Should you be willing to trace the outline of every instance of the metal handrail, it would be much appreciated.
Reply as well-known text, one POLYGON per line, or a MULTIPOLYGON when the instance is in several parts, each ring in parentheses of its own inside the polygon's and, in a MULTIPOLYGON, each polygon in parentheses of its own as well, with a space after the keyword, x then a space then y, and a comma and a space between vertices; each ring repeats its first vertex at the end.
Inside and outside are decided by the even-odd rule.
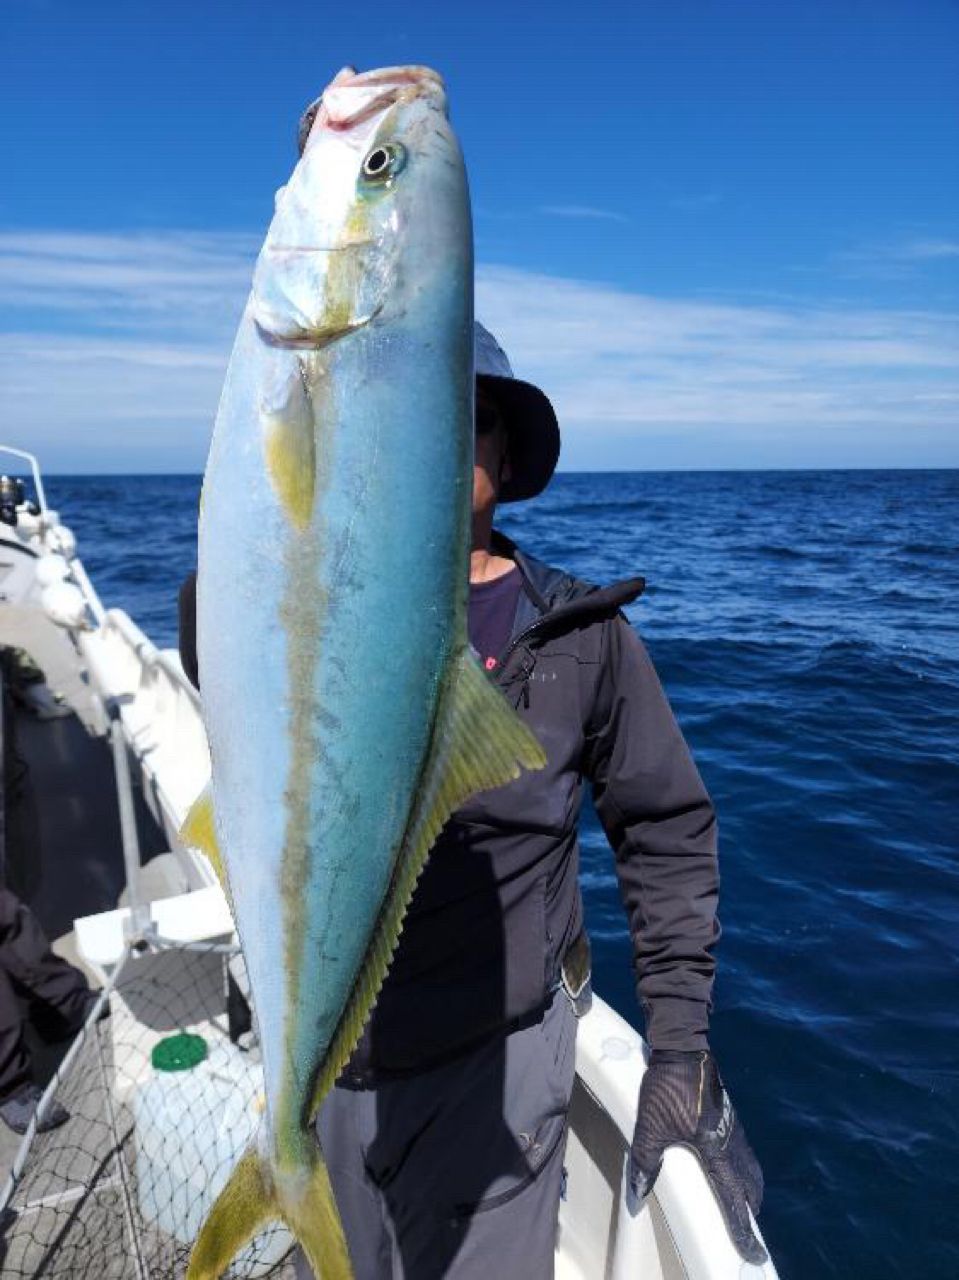
POLYGON ((186 695, 189 701, 199 710, 200 702, 198 692, 177 664, 166 653, 155 646, 126 612, 118 608, 111 608, 104 614, 104 628, 118 634, 138 658, 145 671, 161 670, 174 686, 186 695))
POLYGON ((30 453, 8 445, 0 444, 0 453, 6 453, 27 461, 30 465, 34 484, 41 514, 44 518, 47 516, 48 510, 38 462, 37 458, 30 453))
POLYGON ((78 555, 70 563, 70 573, 80 589, 89 608, 93 614, 98 626, 102 627, 106 622, 107 614, 98 595, 89 578, 78 555))

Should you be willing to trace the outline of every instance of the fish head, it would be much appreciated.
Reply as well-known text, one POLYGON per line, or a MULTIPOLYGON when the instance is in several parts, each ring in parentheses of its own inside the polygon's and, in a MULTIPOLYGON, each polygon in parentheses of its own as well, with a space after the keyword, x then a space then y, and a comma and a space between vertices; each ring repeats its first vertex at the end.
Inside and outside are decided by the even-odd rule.
POLYGON ((255 269, 252 301, 253 317, 262 340, 275 346, 316 351, 372 321, 395 319, 414 299, 425 269, 441 270, 455 254, 457 267, 466 259, 472 269, 472 247, 465 171, 459 146, 447 119, 446 93, 440 76, 428 68, 409 66, 358 73, 346 67, 325 90, 298 163, 286 187, 277 192, 276 212, 255 269))

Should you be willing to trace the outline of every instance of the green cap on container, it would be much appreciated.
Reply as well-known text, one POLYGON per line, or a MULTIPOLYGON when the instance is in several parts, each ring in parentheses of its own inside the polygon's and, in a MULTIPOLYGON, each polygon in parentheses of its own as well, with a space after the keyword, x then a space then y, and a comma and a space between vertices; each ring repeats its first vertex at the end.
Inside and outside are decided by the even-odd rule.
POLYGON ((172 1072, 192 1069, 205 1059, 208 1051, 205 1039, 200 1035, 183 1032, 165 1038, 156 1044, 151 1053, 151 1063, 157 1071, 172 1072))

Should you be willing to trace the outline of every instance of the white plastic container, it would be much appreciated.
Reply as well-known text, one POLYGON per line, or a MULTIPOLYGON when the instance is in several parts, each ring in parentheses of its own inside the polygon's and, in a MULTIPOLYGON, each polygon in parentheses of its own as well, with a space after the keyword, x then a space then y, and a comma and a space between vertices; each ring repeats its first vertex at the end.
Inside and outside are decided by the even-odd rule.
MULTIPOLYGON (((150 1068, 150 1075, 137 1087, 132 1100, 134 1123, 138 1201, 142 1218, 182 1244, 192 1245, 215 1199, 255 1133, 260 1119, 262 1070, 231 1044, 210 1045, 207 1059, 191 1069, 167 1073, 150 1068)), ((294 1240, 286 1229, 278 1228, 250 1244, 234 1261, 235 1272, 252 1278, 263 1276, 284 1257, 294 1240)))

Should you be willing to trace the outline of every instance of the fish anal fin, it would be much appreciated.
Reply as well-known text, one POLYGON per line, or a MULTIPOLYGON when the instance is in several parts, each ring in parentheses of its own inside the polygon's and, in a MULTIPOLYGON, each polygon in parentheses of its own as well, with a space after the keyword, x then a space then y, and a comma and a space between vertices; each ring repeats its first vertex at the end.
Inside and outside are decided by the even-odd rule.
POLYGON ((451 815, 474 794, 508 783, 520 775, 522 767, 531 770, 544 767, 547 757, 536 737, 481 668, 474 656, 465 647, 455 661, 440 699, 427 761, 420 782, 418 795, 388 893, 367 956, 317 1080, 310 1112, 313 1116, 351 1056, 381 988, 399 939, 406 911, 433 844, 451 815))
POLYGON ((225 867, 216 836, 212 792, 212 784, 208 783, 192 805, 180 828, 179 835, 184 844, 200 849, 209 860, 225 893, 229 896, 229 890, 225 867))

